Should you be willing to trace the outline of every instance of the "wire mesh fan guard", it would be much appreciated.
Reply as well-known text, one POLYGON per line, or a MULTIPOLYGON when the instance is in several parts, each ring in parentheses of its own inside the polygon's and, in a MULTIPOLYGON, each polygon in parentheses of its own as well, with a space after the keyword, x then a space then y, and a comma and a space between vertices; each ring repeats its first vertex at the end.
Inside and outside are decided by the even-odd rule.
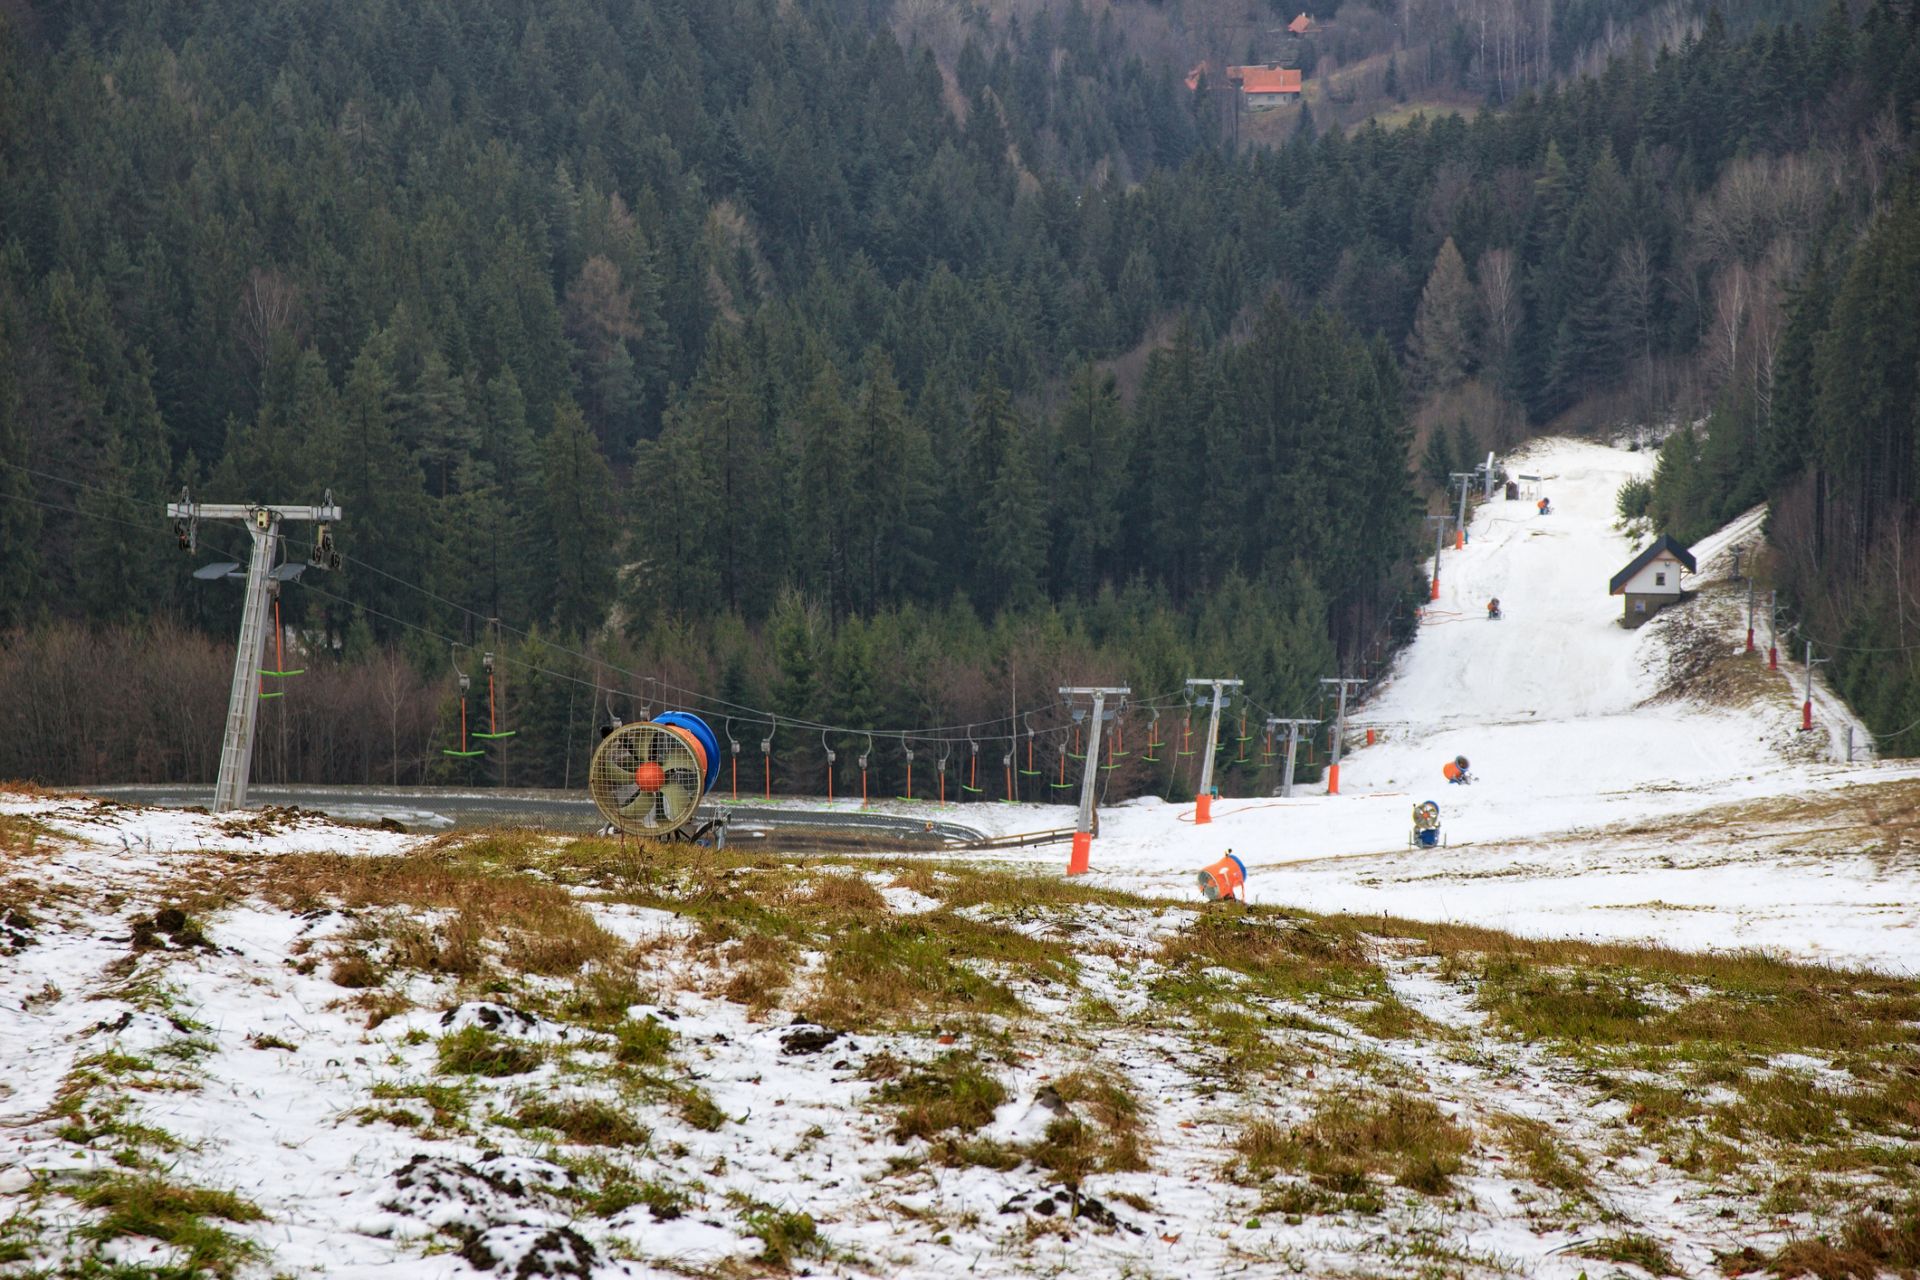
POLYGON ((704 790, 704 765, 685 731, 651 721, 622 725, 601 742, 590 763, 589 789, 597 808, 612 826, 631 835, 662 836, 675 832, 692 820, 704 790))

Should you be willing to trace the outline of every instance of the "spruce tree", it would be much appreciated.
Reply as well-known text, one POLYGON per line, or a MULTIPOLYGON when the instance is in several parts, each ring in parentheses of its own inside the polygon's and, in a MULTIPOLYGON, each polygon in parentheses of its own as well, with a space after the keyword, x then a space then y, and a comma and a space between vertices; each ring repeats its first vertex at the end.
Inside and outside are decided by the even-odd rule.
POLYGON ((931 565, 931 450, 920 421, 908 413, 889 360, 878 348, 867 351, 864 382, 851 408, 854 451, 851 486, 856 505, 851 528, 854 590, 863 611, 869 614, 922 588, 931 565))
POLYGON ((567 399, 554 406, 554 426, 539 447, 540 488, 537 497, 538 563, 540 574, 533 587, 535 607, 564 634, 578 635, 594 631, 604 619, 614 589, 614 557, 613 478, 577 405, 567 399))
POLYGON ((1116 557, 1125 513, 1126 481, 1131 465, 1130 423, 1121 408, 1114 375, 1088 363, 1075 372, 1054 426, 1055 455, 1049 474, 1055 518, 1053 567, 1055 595, 1091 596, 1118 568, 1116 557))
MULTIPOLYGON (((41 575, 39 545, 41 511, 33 502, 32 478, 25 469, 32 466, 28 420, 18 376, 18 362, 0 356, 0 543, 8 549, 0 557, 0 630, 24 624, 33 605, 41 575)), ((12 351, 23 345, 25 312, 13 290, 5 268, 4 255, 0 255, 0 352, 12 351)))
POLYGON ((1442 244, 1428 278, 1415 319, 1411 346, 1415 384, 1424 392, 1446 391, 1465 376, 1474 297, 1463 260, 1450 235, 1442 244))

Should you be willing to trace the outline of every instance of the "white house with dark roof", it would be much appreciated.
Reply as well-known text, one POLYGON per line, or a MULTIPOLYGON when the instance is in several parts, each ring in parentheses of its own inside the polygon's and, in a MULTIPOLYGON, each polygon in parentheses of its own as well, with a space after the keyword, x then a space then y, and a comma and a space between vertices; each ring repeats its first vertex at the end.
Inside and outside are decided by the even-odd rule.
POLYGON ((1668 535, 1663 534, 1611 579, 1610 595, 1624 595, 1624 623, 1630 627, 1638 627, 1662 608, 1682 597, 1681 572, 1696 572, 1695 560, 1690 551, 1668 535))

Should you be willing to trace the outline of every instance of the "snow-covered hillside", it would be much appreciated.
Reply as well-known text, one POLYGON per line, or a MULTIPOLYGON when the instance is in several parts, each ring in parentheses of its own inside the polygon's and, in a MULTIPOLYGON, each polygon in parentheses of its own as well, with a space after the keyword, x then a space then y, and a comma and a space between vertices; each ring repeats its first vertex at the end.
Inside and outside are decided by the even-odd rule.
MULTIPOLYGON (((1143 799, 1108 810, 1092 861, 1100 883, 1190 894, 1195 871, 1230 847, 1249 864, 1254 901, 1482 924, 1534 935, 1659 940, 1690 947, 1761 950, 1908 973, 1920 968, 1920 867, 1878 856, 1871 840, 1803 838, 1790 811, 1760 821, 1750 805, 1920 777, 1911 763, 1870 764, 1865 730, 1855 723, 1857 764, 1841 760, 1850 713, 1816 681, 1816 732, 1799 732, 1801 665, 1783 654, 1779 673, 1764 672, 1764 615, 1758 656, 1743 658, 1745 588, 1730 584, 1731 547, 1758 540, 1761 512, 1750 513, 1695 548, 1700 574, 1685 583, 1695 595, 1637 630, 1624 629, 1608 581, 1639 549, 1619 528, 1614 500, 1622 481, 1651 472, 1651 454, 1554 439, 1506 461, 1511 472, 1538 475, 1553 512, 1498 497, 1475 508, 1467 547, 1442 554, 1440 596, 1377 694, 1355 710, 1339 797, 1305 785, 1291 799, 1220 800, 1211 826, 1195 827, 1192 808, 1143 799), (1676 649, 1704 644, 1747 666, 1735 696, 1705 697, 1668 683, 1676 649), (1428 798, 1441 804, 1447 849, 1409 852, 1410 807, 1428 798), (1448 786, 1440 769, 1458 754, 1470 758, 1474 785, 1448 786), (1502 620, 1484 617, 1488 598, 1502 601, 1502 620)), ((984 815, 1009 828, 1040 820, 1001 807, 984 815)))

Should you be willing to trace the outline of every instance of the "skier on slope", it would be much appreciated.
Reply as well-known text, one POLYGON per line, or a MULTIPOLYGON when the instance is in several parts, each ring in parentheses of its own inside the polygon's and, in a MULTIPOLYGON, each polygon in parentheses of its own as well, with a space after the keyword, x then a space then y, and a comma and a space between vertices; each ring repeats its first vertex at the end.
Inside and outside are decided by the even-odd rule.
POLYGON ((1542 495, 1537 504, 1537 508, 1538 514, 1543 516, 1551 513, 1550 500, 1546 497, 1542 495))
POLYGON ((1489 600, 1486 607, 1487 613, 1488 620, 1497 620, 1502 618, 1500 600, 1496 597, 1489 600))

